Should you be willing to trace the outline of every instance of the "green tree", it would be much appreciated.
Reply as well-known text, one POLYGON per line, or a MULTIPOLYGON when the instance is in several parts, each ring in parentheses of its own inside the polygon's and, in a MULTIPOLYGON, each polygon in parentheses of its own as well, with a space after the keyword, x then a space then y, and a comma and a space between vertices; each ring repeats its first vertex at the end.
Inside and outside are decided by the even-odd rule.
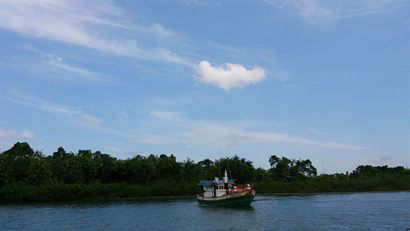
MULTIPOLYGON (((88 183, 93 181, 96 180, 97 171, 96 160, 95 162, 94 157, 95 155, 90 151, 92 150, 79 150, 77 155, 74 159, 74 160, 81 170, 82 181, 85 183, 88 183)), ((97 155, 101 153, 99 151, 97 155)))
POLYGON ((290 179, 290 166, 292 162, 291 160, 285 157, 280 158, 275 155, 274 155, 270 157, 269 162, 271 167, 270 171, 273 178, 275 179, 279 179, 283 180, 290 179))
POLYGON ((49 162, 51 166, 52 174, 56 182, 67 183, 76 183, 83 182, 83 176, 81 163, 73 152, 68 153, 60 146, 57 151, 53 153, 53 155, 49 158, 49 162))
POLYGON ((214 164, 215 166, 214 171, 216 171, 214 175, 215 176, 222 176, 225 170, 227 170, 229 174, 233 175, 231 177, 237 180, 238 183, 241 183, 250 182, 254 180, 254 172, 255 170, 252 164, 252 162, 243 158, 239 158, 236 154, 234 157, 230 157, 222 158, 218 160, 216 160, 214 164))
POLYGON ((24 142, 23 143, 17 142, 12 148, 2 153, 3 165, 3 170, 5 173, 1 175, 8 177, 7 182, 18 181, 26 179, 29 175, 29 167, 34 156, 34 150, 30 147, 28 143, 24 142))
POLYGON ((269 160, 271 167, 270 171, 273 178, 276 179, 292 181, 300 179, 303 179, 307 177, 314 177, 317 175, 317 171, 315 167, 314 167, 309 159, 305 160, 292 160, 285 157, 280 158, 275 155, 272 155, 269 160))
POLYGON ((28 171, 28 182, 29 184, 40 185, 51 181, 52 173, 49 163, 46 158, 44 158, 43 154, 40 152, 36 151, 30 164, 28 171))
POLYGON ((115 175, 117 164, 117 159, 107 154, 102 154, 102 153, 98 151, 93 154, 96 170, 96 178, 106 183, 109 182, 114 182, 115 180, 115 175))

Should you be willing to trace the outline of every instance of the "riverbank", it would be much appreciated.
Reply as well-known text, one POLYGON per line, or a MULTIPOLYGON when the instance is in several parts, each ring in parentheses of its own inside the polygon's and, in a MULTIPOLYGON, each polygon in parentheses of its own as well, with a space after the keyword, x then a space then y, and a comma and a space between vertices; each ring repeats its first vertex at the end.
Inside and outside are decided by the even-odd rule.
MULTIPOLYGON (((105 201, 128 200, 149 200, 187 198, 192 198, 201 191, 195 182, 158 182, 150 185, 140 185, 125 183, 113 183, 105 184, 101 183, 83 184, 46 184, 37 186, 21 183, 7 185, 0 188, 0 204, 11 203, 52 202, 94 202, 105 201)), ((293 196, 303 195, 326 194, 360 193, 375 192, 406 192, 410 191, 410 183, 406 181, 396 183, 393 187, 386 185, 382 188, 377 186, 378 184, 364 184, 359 187, 356 185, 364 182, 352 180, 346 183, 345 188, 337 187, 333 187, 335 184, 330 184, 325 187, 311 187, 316 184, 309 182, 258 182, 254 184, 258 195, 293 196), (378 187, 369 187, 373 185, 378 187)))
POLYGON ((191 196, 197 194, 199 189, 196 184, 177 182, 179 183, 168 183, 166 184, 158 182, 151 185, 140 185, 125 183, 112 183, 106 184, 100 183, 84 184, 80 183, 72 184, 46 184, 37 186, 21 183, 17 183, 4 186, 0 188, 0 203, 17 202, 43 202, 66 201, 89 200, 107 200, 127 198, 158 198, 182 196, 191 196))
POLYGON ((389 191, 363 191, 357 192, 353 191, 349 192, 329 192, 309 193, 259 193, 256 195, 263 196, 284 196, 282 197, 291 196, 300 196, 319 195, 334 195, 353 194, 357 194, 376 193, 393 193, 410 192, 410 190, 393 190, 389 191))
MULTIPOLYGON (((9 205, 39 205, 37 204, 45 205, 49 204, 56 205, 70 205, 97 204, 109 204, 114 203, 137 202, 151 202, 156 203, 161 202, 180 201, 191 200, 195 200, 196 195, 188 195, 184 196, 163 196, 131 197, 125 197, 111 198, 105 197, 85 198, 81 198, 69 200, 52 201, 48 200, 41 201, 37 200, 31 201, 1 201, 0 206, 9 205)), ((410 193, 410 190, 393 190, 391 191, 373 191, 351 192, 331 192, 309 193, 257 193, 256 197, 257 196, 269 196, 286 197, 303 196, 326 195, 340 195, 357 194, 361 194, 388 193, 410 193)))
POLYGON ((305 179, 305 180, 289 182, 283 181, 264 181, 255 183, 255 187, 258 193, 283 193, 287 194, 292 193, 311 193, 352 192, 361 192, 384 191, 405 191, 410 190, 410 177, 388 176, 384 176, 382 177, 350 178, 346 177, 334 178, 320 178, 320 177, 305 179))

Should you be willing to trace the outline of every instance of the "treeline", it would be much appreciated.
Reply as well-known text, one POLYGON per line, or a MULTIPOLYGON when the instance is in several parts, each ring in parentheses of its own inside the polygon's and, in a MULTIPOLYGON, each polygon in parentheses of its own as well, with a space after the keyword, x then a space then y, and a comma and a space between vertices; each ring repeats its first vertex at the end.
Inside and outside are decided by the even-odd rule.
POLYGON ((292 160, 285 157, 271 156, 269 162, 271 167, 267 169, 259 168, 255 169, 251 161, 236 156, 223 158, 216 160, 207 159, 197 162, 188 159, 179 163, 173 155, 153 155, 145 156, 137 155, 132 158, 124 160, 99 152, 93 152, 89 150, 80 150, 76 153, 67 152, 61 147, 51 155, 45 155, 39 151, 35 151, 26 143, 17 142, 11 149, 0 153, 0 202, 25 201, 45 201, 96 198, 115 198, 161 196, 176 196, 193 195, 198 193, 199 188, 196 184, 201 179, 209 179, 222 174, 226 168, 231 176, 239 183, 254 182, 257 192, 272 193, 305 193, 328 192, 368 191, 385 190, 410 190, 410 170, 403 167, 392 168, 385 166, 378 167, 368 166, 359 166, 350 174, 317 175, 317 171, 310 160, 292 160))

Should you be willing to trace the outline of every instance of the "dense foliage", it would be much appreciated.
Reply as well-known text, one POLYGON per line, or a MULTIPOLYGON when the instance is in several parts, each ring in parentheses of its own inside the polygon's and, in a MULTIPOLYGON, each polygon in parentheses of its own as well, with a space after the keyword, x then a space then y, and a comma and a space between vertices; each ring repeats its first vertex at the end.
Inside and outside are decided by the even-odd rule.
POLYGON ((34 151, 27 143, 16 143, 12 148, 0 154, 0 201, 4 202, 13 201, 31 201, 64 200, 91 198, 107 198, 192 195, 198 192, 199 188, 196 184, 199 179, 221 176, 225 169, 239 183, 254 182, 258 192, 273 193, 299 193, 359 191, 380 190, 410 190, 410 170, 403 167, 392 168, 385 166, 378 167, 368 166, 359 166, 350 174, 317 175, 316 169, 309 160, 293 160, 283 157, 271 156, 269 160, 271 168, 267 170, 260 168, 255 169, 251 162, 237 156, 223 158, 216 160, 205 159, 196 163, 189 159, 182 162, 176 161, 175 155, 153 155, 145 156, 137 155, 132 158, 122 160, 100 152, 93 152, 89 150, 79 150, 78 153, 67 152, 61 147, 51 155, 47 156, 38 151, 34 151))

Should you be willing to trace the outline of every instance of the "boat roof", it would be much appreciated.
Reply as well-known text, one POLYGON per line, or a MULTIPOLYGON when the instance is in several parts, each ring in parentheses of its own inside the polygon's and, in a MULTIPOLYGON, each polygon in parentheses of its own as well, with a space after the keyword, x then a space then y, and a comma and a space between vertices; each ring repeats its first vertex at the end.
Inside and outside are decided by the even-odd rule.
MULTIPOLYGON (((200 180, 199 184, 198 185, 206 186, 219 185, 224 184, 224 182, 223 178, 221 178, 217 180, 213 179, 215 180, 200 180)), ((234 184, 235 180, 236 179, 228 179, 228 184, 234 184)))

